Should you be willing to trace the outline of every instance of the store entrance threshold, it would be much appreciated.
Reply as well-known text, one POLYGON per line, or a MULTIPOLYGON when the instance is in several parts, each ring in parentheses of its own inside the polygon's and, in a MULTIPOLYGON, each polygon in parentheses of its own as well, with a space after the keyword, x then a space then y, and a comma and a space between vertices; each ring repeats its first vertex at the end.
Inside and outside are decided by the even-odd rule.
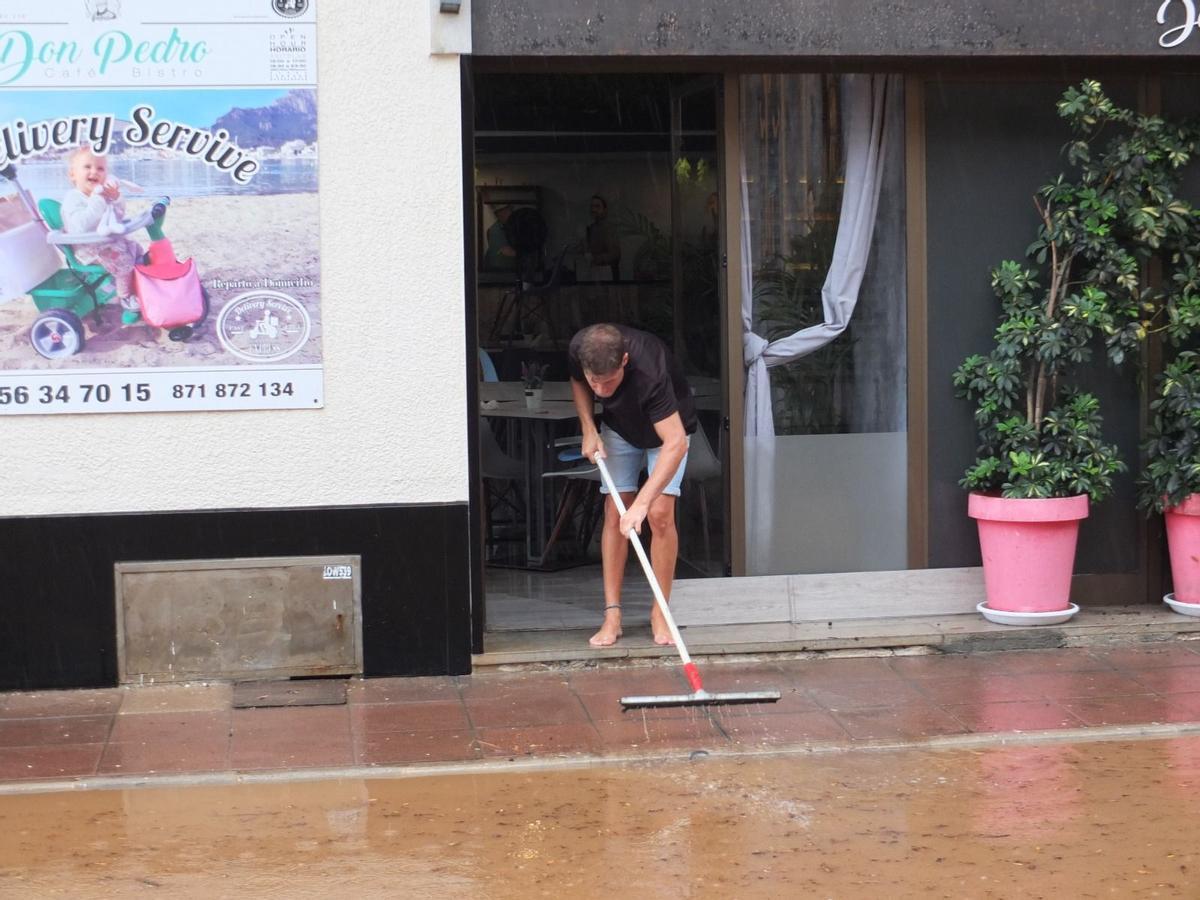
MULTIPOLYGON (((792 656, 849 655, 878 656, 1103 645, 1111 642, 1186 640, 1200 641, 1200 618, 1179 615, 1158 604, 1084 607, 1070 622, 1052 626, 1021 627, 991 624, 976 613, 964 614, 737 625, 689 626, 684 632, 689 651, 696 657, 728 657, 785 654, 792 656)), ((591 648, 587 641, 596 628, 490 631, 485 637, 484 652, 471 657, 475 671, 498 667, 605 664, 644 664, 677 662, 674 648, 654 645, 647 628, 627 627, 625 635, 614 647, 591 648)))

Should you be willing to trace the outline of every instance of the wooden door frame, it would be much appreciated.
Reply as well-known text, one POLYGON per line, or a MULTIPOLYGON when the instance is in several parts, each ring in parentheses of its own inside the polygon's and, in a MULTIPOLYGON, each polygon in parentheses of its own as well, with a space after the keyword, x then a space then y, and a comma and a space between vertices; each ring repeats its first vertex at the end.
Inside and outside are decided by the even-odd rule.
POLYGON ((746 576, 746 511, 744 421, 745 374, 741 312, 741 289, 744 261, 742 257, 741 174, 741 75, 726 71, 721 102, 721 171, 722 185, 719 196, 722 238, 722 278, 720 302, 723 330, 722 378, 725 388, 723 427, 725 431, 724 460, 727 525, 726 534, 731 576, 746 576))

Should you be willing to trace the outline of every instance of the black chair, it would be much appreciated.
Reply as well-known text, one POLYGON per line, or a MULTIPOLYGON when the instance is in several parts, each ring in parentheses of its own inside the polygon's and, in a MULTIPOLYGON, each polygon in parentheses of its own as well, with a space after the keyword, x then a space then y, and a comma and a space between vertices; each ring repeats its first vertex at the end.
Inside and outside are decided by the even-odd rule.
POLYGON ((553 345, 557 346, 560 340, 555 310, 558 290, 564 274, 564 258, 575 244, 568 243, 558 252, 545 279, 539 282, 520 280, 501 298, 489 337, 491 343, 500 342, 509 318, 513 319, 512 327, 508 331, 510 345, 514 334, 532 332, 531 326, 543 321, 553 345))
MULTIPOLYGON (((488 420, 482 416, 479 427, 480 447, 480 470, 483 483, 486 544, 488 558, 496 557, 500 542, 497 533, 497 526, 503 524, 515 525, 524 522, 523 488, 526 477, 525 468, 521 461, 510 456, 502 450, 488 420)), ((520 539, 525 538, 521 527, 520 539)))

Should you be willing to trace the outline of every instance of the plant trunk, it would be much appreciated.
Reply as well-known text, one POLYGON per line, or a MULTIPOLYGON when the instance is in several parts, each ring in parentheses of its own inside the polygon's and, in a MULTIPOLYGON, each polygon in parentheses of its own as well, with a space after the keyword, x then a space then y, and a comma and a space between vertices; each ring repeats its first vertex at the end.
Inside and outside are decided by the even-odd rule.
MULTIPOLYGON (((1051 282, 1047 292, 1044 310, 1045 322, 1052 323, 1060 298, 1059 294, 1065 291, 1069 272, 1073 259, 1073 255, 1068 255, 1063 259, 1059 259, 1059 248, 1054 238, 1050 204, 1043 205, 1035 195, 1034 203, 1042 219, 1051 255, 1051 282)), ((1032 417, 1028 423, 1036 429, 1040 429, 1040 422, 1047 411, 1046 394, 1049 380, 1053 381, 1057 394, 1057 372, 1048 377, 1046 362, 1038 362, 1036 380, 1029 385, 1032 401, 1032 417)))

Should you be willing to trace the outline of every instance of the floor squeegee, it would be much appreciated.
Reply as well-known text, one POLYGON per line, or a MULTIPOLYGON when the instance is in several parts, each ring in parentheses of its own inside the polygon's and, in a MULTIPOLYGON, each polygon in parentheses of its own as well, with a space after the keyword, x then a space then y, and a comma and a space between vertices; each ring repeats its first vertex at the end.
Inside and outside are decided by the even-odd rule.
MULTIPOLYGON (((777 702, 781 697, 780 691, 764 691, 713 693, 705 690, 697 667, 690 657, 637 532, 631 529, 628 535, 653 592, 655 601, 667 624, 683 665, 683 670, 692 692, 688 694, 636 696, 622 697, 620 701, 623 708, 694 706, 777 702)), ((626 509, 602 458, 596 457, 596 463, 604 483, 620 515, 624 516, 626 509)))

